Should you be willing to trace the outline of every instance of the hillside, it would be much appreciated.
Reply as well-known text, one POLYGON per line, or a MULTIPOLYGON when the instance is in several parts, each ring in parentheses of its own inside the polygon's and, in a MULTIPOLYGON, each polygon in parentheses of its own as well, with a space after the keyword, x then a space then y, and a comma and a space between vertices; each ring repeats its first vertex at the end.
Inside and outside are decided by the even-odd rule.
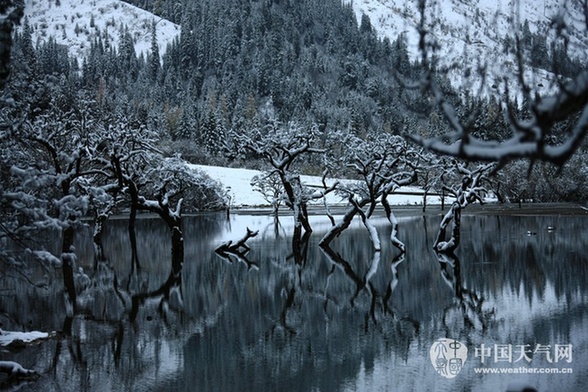
MULTIPOLYGON (((439 46, 438 56, 441 68, 445 68, 453 86, 457 89, 478 90, 480 79, 476 73, 477 67, 487 66, 485 93, 501 91, 501 84, 504 77, 515 79, 516 61, 514 46, 514 25, 522 26, 526 20, 531 34, 541 34, 545 45, 543 57, 548 57, 553 41, 553 21, 559 18, 566 23, 571 57, 585 61, 588 42, 581 19, 574 16, 579 15, 578 3, 553 0, 542 1, 521 0, 516 7, 514 0, 499 1, 479 0, 470 1, 458 0, 450 0, 437 3, 431 2, 430 12, 436 21, 428 24, 439 46)), ((127 27, 134 41, 136 55, 147 54, 151 46, 151 24, 156 23, 157 41, 162 58, 166 49, 180 33, 180 26, 147 11, 120 0, 25 0, 25 14, 32 29, 33 43, 45 42, 51 36, 61 45, 67 46, 71 55, 79 59, 87 56, 93 41, 100 39, 106 45, 118 48, 121 35, 127 27)), ((380 38, 387 38, 393 43, 401 36, 406 40, 408 53, 413 61, 419 58, 417 26, 419 19, 415 1, 387 0, 369 0, 353 1, 345 0, 356 14, 358 25, 362 24, 362 17, 366 15, 380 38)), ((531 85, 541 94, 549 93, 556 78, 549 70, 552 64, 533 64, 529 61, 534 66, 526 73, 531 85)), ((161 13, 162 5, 172 2, 141 2, 152 7, 153 11, 161 13)), ((221 26, 216 35, 224 30, 227 37, 233 34, 231 25, 221 26)), ((163 15, 178 19, 175 15, 163 15)))
MULTIPOLYGON (((416 60, 415 28, 417 17, 413 2, 363 0, 345 3, 340 0, 235 0, 180 2, 169 0, 102 0, 55 0, 44 2, 27 0, 28 30, 15 35, 13 51, 13 88, 20 93, 15 102, 24 108, 32 106, 31 118, 91 110, 95 120, 108 129, 115 120, 129 121, 135 127, 149 130, 167 156, 178 154, 194 164, 264 168, 259 156, 240 150, 240 140, 277 129, 317 131, 317 148, 328 148, 335 160, 341 158, 342 150, 334 144, 346 135, 377 139, 381 134, 435 136, 444 135, 451 129, 440 110, 423 90, 407 89, 401 79, 416 81, 423 75, 423 65, 416 60), (66 56, 74 52, 81 57, 86 49, 89 53, 81 67, 66 56), (158 45, 154 49, 150 40, 153 23, 157 23, 158 45), (42 43, 55 31, 59 45, 42 43), (144 6, 151 14, 127 3, 144 6), (47 88, 38 90, 32 80, 47 88), (176 25, 157 18, 170 18, 176 25), (31 91, 23 92, 23 82, 31 91), (123 36, 122 46, 116 38, 123 36)), ((522 119, 530 114, 520 98, 517 102, 476 97, 473 65, 479 61, 496 67, 485 87, 498 91, 505 88, 504 79, 513 84, 511 91, 522 91, 516 84, 513 38, 516 31, 522 40, 524 55, 537 79, 529 84, 548 91, 547 70, 553 61, 575 66, 562 69, 564 77, 577 76, 578 64, 584 69, 585 63, 572 63, 566 52, 553 53, 544 14, 555 11, 555 2, 545 0, 543 10, 534 2, 521 0, 520 29, 509 28, 510 5, 498 6, 491 2, 475 1, 464 3, 447 0, 432 8, 436 23, 429 29, 439 42, 436 80, 447 102, 456 108, 458 117, 467 118, 472 114, 472 134, 479 138, 503 140, 512 132, 504 118, 507 106, 514 118, 522 119)), ((571 55, 579 55, 585 42, 578 29, 569 29, 571 55)), ((308 159, 298 169, 304 173, 320 173, 320 160, 308 159)), ((564 126, 555 137, 566 136, 564 126)))
POLYGON ((25 0, 25 15, 31 28, 32 37, 34 43, 46 42, 51 36, 55 39, 56 43, 68 47, 70 55, 80 60, 88 55, 93 41, 100 39, 114 48, 118 48, 121 35, 127 28, 133 39, 137 56, 147 54, 151 46, 152 36, 152 24, 156 23, 157 42, 162 56, 166 48, 180 33, 180 26, 159 17, 149 12, 119 0, 25 0))
MULTIPOLYGON (((439 46, 438 56, 441 68, 447 68, 452 84, 458 88, 477 89, 480 79, 475 75, 477 67, 481 65, 487 66, 486 93, 495 91, 505 76, 515 80, 516 60, 514 45, 514 32, 528 22, 530 33, 541 35, 546 53, 538 54, 537 57, 549 55, 555 34, 553 21, 564 21, 567 27, 565 31, 569 40, 569 52, 572 58, 578 58, 585 61, 588 45, 588 38, 585 33, 585 25, 582 19, 577 17, 582 13, 579 2, 552 0, 539 1, 533 0, 504 0, 500 1, 488 0, 445 0, 439 2, 429 1, 428 26, 439 46), (431 14, 436 22, 431 23, 431 14)), ((419 57, 417 26, 419 19, 415 1, 393 0, 363 0, 351 2, 359 22, 364 14, 369 17, 373 26, 380 36, 395 39, 403 33, 407 41, 409 53, 414 60, 419 57)), ((536 64, 526 73, 531 85, 542 95, 549 92, 551 88, 550 84, 556 79, 553 74, 544 69, 551 69, 551 64, 536 64)), ((532 59, 527 58, 528 63, 533 63, 532 59)))

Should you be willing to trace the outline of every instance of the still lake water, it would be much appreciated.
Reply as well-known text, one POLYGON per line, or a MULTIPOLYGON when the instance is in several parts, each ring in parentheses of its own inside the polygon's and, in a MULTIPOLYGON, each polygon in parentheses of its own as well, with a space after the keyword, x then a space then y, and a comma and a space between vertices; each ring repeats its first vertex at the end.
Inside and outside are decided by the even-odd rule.
MULTIPOLYGON (((99 273, 87 290, 93 294, 86 304, 86 316, 77 316, 64 328, 65 312, 59 282, 40 288, 19 284, 4 278, 0 307, 16 326, 47 331, 71 329, 71 335, 57 337, 18 353, 3 353, 0 358, 15 360, 42 373, 38 381, 22 385, 21 391, 359 391, 505 391, 511 383, 531 385, 541 391, 588 391, 588 218, 568 216, 463 216, 462 241, 455 260, 439 260, 431 249, 440 217, 400 218, 400 236, 408 248, 403 259, 387 240, 390 230, 385 220, 375 220, 381 235, 383 250, 376 254, 360 221, 334 241, 331 252, 318 248, 318 242, 329 226, 327 219, 313 218, 314 231, 306 243, 293 253, 291 217, 282 217, 280 226, 268 217, 213 214, 185 218, 185 256, 180 301, 173 293, 166 302, 160 296, 143 300, 131 315, 123 304, 130 301, 124 292, 154 292, 166 281, 170 270, 170 241, 166 228, 156 219, 142 219, 138 225, 140 274, 131 274, 126 220, 110 221, 104 240, 106 254, 114 269, 99 273), (439 338, 456 339, 469 349, 460 372, 453 378, 441 377, 433 366, 430 349, 439 338), (220 243, 241 238, 247 227, 261 232, 249 241, 248 258, 258 266, 250 268, 241 261, 227 262, 213 252, 220 243), (546 367, 560 374, 515 374, 519 371, 543 371, 546 367), (513 374, 480 374, 480 368, 502 370, 513 374), (111 290, 114 270, 121 292, 111 290)), ((90 230, 78 234, 79 261, 87 271, 93 266, 90 230)), ((42 280, 42 273, 33 273, 32 281, 42 280)))

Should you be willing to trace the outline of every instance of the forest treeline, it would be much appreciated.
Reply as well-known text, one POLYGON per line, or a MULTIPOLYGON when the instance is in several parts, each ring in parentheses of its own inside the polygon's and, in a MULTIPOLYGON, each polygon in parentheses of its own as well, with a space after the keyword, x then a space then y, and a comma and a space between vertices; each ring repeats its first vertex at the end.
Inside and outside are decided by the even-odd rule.
MULTIPOLYGON (((70 59, 67 49, 51 40, 43 43, 33 42, 27 19, 14 38, 12 87, 15 103, 25 111, 19 115, 30 118, 53 112, 81 112, 80 104, 91 102, 86 115, 98 122, 107 123, 122 116, 131 123, 157 133, 159 146, 167 155, 180 154, 184 159, 196 163, 263 168, 262 161, 238 152, 238 140, 243 135, 250 136, 261 130, 295 124, 297 128, 317 128, 320 148, 341 131, 361 137, 374 133, 402 135, 408 133, 434 137, 448 130, 442 113, 431 105, 426 95, 403 87, 402 79, 415 80, 423 73, 423 66, 409 57, 405 39, 402 35, 393 40, 380 38, 366 15, 358 22, 351 4, 344 4, 339 0, 227 0, 201 1, 129 0, 129 2, 181 25, 181 35, 166 48, 159 48, 154 38, 157 25, 153 26, 153 41, 150 53, 137 55, 133 46, 133 38, 124 27, 120 27, 120 44, 117 49, 109 42, 107 34, 98 34, 85 59, 70 59)), ((465 119, 475 112, 472 134, 488 139, 503 139, 509 132, 506 109, 494 98, 473 98, 466 92, 455 91, 441 72, 436 75, 446 97, 465 119)), ((543 173, 552 169, 541 165, 530 171, 532 178, 528 178, 524 163, 517 164, 502 172, 517 181, 505 181, 505 186, 524 187, 510 192, 545 201, 572 199, 586 186, 582 184, 546 184, 543 173)), ((556 66, 563 74, 574 74, 580 65, 559 48, 548 46, 539 34, 530 33, 527 22, 522 28, 521 42, 530 63, 540 67, 556 66)), ((323 169, 311 158, 302 171, 317 175, 323 169)), ((525 102, 509 104, 514 115, 525 118, 525 102)), ((505 37, 504 50, 514 50, 513 39, 505 37)), ((567 166, 578 169, 573 161, 567 166)))

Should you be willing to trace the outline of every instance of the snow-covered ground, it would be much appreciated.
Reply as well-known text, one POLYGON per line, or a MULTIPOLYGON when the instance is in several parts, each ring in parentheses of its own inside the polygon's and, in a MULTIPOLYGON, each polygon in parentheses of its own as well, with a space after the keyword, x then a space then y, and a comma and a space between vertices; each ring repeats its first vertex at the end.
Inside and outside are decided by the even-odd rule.
POLYGON ((152 24, 156 22, 156 32, 160 56, 164 53, 167 47, 180 33, 180 26, 146 11, 119 0, 60 0, 57 6, 55 0, 25 0, 25 15, 32 30, 33 43, 46 41, 52 36, 58 44, 68 47, 70 55, 81 60, 89 51, 92 41, 100 37, 103 43, 109 42, 114 48, 118 48, 121 32, 127 28, 135 41, 135 50, 138 56, 142 53, 146 54, 150 52, 152 24))
MULTIPOLYGON (((268 206, 269 204, 259 192, 254 191, 251 182, 254 176, 262 173, 259 171, 246 169, 199 165, 190 165, 190 167, 198 169, 208 174, 211 178, 220 182, 224 188, 228 190, 231 197, 231 206, 235 207, 254 206, 268 206)), ((422 190, 416 187, 403 187, 395 194, 390 195, 388 199, 391 205, 413 205, 422 204, 422 190), (417 193, 417 195, 412 195, 400 194, 404 192, 417 193)), ((318 176, 301 176, 301 179, 304 184, 317 187, 321 185, 321 178, 318 176)), ((346 205, 347 201, 331 193, 327 197, 327 202, 331 205, 346 205)), ((427 204, 436 204, 440 203, 439 197, 432 196, 427 199, 427 204)), ((329 187, 335 180, 331 179, 326 182, 329 187)), ((348 180, 339 180, 342 181, 350 181, 348 180)))

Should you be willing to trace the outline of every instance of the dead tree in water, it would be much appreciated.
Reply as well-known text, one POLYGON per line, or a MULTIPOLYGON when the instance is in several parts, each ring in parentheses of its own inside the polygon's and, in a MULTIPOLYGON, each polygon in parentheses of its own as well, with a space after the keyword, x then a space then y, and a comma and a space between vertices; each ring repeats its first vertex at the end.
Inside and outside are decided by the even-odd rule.
POLYGON ((189 168, 183 160, 172 158, 164 159, 161 153, 154 147, 148 133, 139 138, 135 135, 141 131, 133 132, 122 126, 112 130, 110 138, 107 144, 109 149, 107 157, 102 160, 104 166, 103 171, 107 173, 112 182, 129 198, 130 209, 129 224, 129 233, 132 249, 131 275, 135 267, 139 268, 136 244, 135 223, 139 211, 157 214, 169 228, 171 237, 171 259, 172 275, 179 281, 184 259, 184 241, 182 225, 182 208, 187 199, 192 208, 206 209, 212 207, 222 207, 223 201, 215 182, 203 173, 189 168))
POLYGON ((323 154, 324 150, 312 147, 316 137, 316 129, 309 130, 296 127, 274 129, 263 134, 258 134, 253 137, 241 136, 240 144, 242 149, 252 152, 265 160, 271 167, 267 176, 277 175, 282 183, 282 201, 292 210, 295 223, 295 230, 300 231, 312 232, 308 217, 307 205, 310 201, 322 198, 327 194, 335 190, 335 185, 319 192, 312 191, 302 183, 300 175, 296 171, 295 167, 302 159, 310 154, 323 154))
POLYGON ((450 173, 459 176, 459 182, 455 187, 444 186, 445 192, 455 199, 452 204, 449 210, 444 216, 440 224, 438 234, 434 246, 435 250, 442 253, 451 253, 458 247, 460 240, 461 214, 462 210, 475 201, 482 203, 487 190, 483 187, 483 183, 489 181, 488 176, 491 171, 495 168, 495 164, 491 164, 481 165, 472 170, 468 169, 466 165, 459 163, 455 163, 453 168, 447 170, 447 177, 450 173), (445 240, 447 229, 450 223, 453 223, 451 236, 449 240, 445 240), (454 171, 449 170, 454 169, 454 171))
POLYGON ((342 185, 338 187, 338 192, 347 196, 351 205, 340 221, 333 226, 320 242, 320 246, 327 246, 350 225, 355 216, 359 215, 369 233, 375 250, 380 250, 380 243, 377 232, 369 221, 379 202, 383 205, 387 218, 392 226, 391 241, 401 252, 405 252, 405 246, 398 238, 398 223, 386 198, 401 186, 412 184, 417 178, 418 155, 416 151, 410 148, 401 137, 385 134, 378 134, 364 140, 354 136, 349 136, 345 142, 347 148, 344 164, 355 173, 361 180, 349 185, 342 185))
POLYGON ((254 262, 250 261, 247 257, 247 254, 250 250, 249 246, 246 243, 249 239, 257 236, 260 231, 253 231, 247 228, 246 234, 241 239, 234 243, 231 241, 226 242, 218 246, 215 251, 218 255, 229 262, 233 262, 232 261, 231 257, 235 257, 237 260, 242 262, 247 265, 248 269, 251 269, 252 267, 256 268, 259 266, 254 262))

